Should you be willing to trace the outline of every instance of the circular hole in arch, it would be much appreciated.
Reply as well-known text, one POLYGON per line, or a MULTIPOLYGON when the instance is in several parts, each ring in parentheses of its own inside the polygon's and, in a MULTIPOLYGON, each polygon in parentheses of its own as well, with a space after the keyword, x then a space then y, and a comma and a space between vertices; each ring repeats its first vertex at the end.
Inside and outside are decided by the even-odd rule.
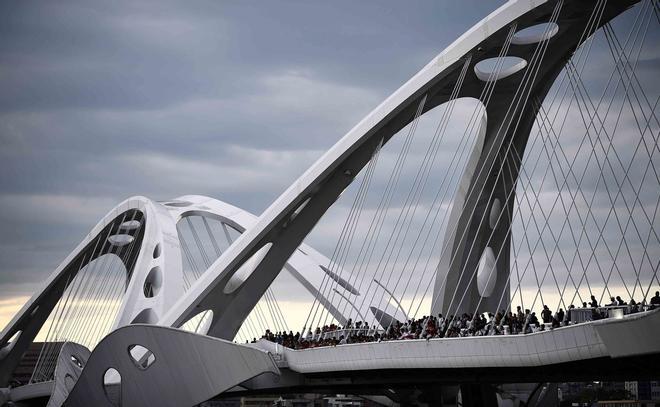
POLYGON ((141 224, 140 221, 136 220, 130 220, 122 223, 119 227, 120 230, 128 230, 126 231, 134 230, 139 228, 141 224))
POLYGON ((143 310, 138 314, 136 316, 131 322, 131 324, 138 323, 151 324, 155 324, 158 320, 158 318, 155 312, 150 308, 148 308, 143 310))
POLYGON ((153 253, 153 258, 155 259, 159 257, 160 257, 161 253, 161 246, 159 242, 154 248, 153 253))
POLYGON ((497 57, 485 59, 477 63, 474 67, 474 71, 478 79, 485 81, 493 81, 502 79, 511 76, 526 67, 527 61, 522 58, 511 56, 506 56, 504 57, 497 57))
POLYGON ((559 30, 559 26, 553 22, 544 23, 538 24, 525 28, 516 32, 512 38, 511 43, 517 45, 524 45, 537 43, 552 38, 559 30))
POLYGON ((22 331, 20 330, 18 330, 11 336, 7 342, 7 346, 9 344, 15 343, 19 338, 22 333, 22 331))
POLYGON ((108 237, 108 242, 112 245, 118 247, 122 247, 127 245, 131 243, 134 239, 134 237, 130 235, 126 234, 119 234, 108 237))
POLYGON ((72 363, 76 366, 81 369, 83 369, 84 366, 82 362, 78 356, 74 355, 70 355, 70 359, 72 363))
POLYGON ((146 278, 143 285, 143 292, 145 297, 149 298, 153 297, 158 294, 159 291, 162 284, 162 274, 160 266, 156 266, 151 269, 146 278))
POLYGON ((11 336, 8 341, 1 346, 0 347, 0 360, 1 360, 8 354, 9 354, 18 340, 22 333, 22 332, 23 331, 19 330, 11 336))
POLYGON ((117 369, 113 368, 108 368, 105 372, 103 376, 103 386, 105 395, 107 399, 112 406, 119 407, 121 404, 121 376, 117 369))
POLYGON ((492 203, 489 215, 489 225, 491 229, 494 229, 500 217, 501 209, 501 202, 499 198, 495 198, 492 203))
POLYGON ((489 297, 493 292, 497 278, 496 258, 493 249, 490 247, 486 247, 479 262, 477 276, 477 286, 479 293, 482 297, 489 297))
POLYGON ((258 250, 235 271, 223 289, 224 294, 230 294, 240 287, 251 275, 268 253, 273 243, 266 243, 258 250))
POLYGON ((309 197, 303 201, 292 213, 289 220, 291 221, 294 220, 307 205, 310 202, 311 198, 312 197, 309 197))
POLYGON ((145 347, 141 345, 137 344, 133 344, 128 347, 128 352, 131 359, 135 365, 137 367, 141 370, 145 370, 151 366, 156 360, 156 358, 152 351, 145 347))
POLYGON ((192 205, 192 203, 187 201, 182 201, 176 200, 178 201, 171 201, 164 204, 165 206, 174 207, 186 207, 192 205))

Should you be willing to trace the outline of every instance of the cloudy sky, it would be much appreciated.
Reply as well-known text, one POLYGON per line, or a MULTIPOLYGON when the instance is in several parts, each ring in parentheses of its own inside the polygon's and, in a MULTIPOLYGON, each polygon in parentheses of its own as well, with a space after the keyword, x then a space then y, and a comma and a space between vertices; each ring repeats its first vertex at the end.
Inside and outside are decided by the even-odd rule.
MULTIPOLYGON (((468 28, 504 2, 500 1, 466 0, 458 1, 378 2, 259 2, 79 1, 47 2, 3 1, 0 7, 0 223, 0 327, 106 212, 128 196, 141 195, 160 200, 190 193, 213 196, 258 214, 329 147, 366 114, 468 28)), ((648 63, 657 72, 657 54, 648 63)), ((332 250, 332 243, 320 249, 332 250)))

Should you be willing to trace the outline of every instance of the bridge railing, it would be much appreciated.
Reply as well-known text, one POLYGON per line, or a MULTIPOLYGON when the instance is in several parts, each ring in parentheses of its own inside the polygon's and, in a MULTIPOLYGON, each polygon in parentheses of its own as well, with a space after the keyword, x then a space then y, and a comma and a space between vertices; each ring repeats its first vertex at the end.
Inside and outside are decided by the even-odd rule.
POLYGON ((306 339, 316 341, 320 340, 333 339, 338 339, 343 336, 345 338, 363 335, 373 336, 377 333, 382 334, 385 332, 381 329, 365 328, 350 328, 348 329, 341 329, 314 334, 306 339))
MULTIPOLYGON (((615 306, 605 306, 594 308, 590 307, 586 308, 576 308, 570 309, 570 325, 591 321, 593 320, 593 310, 595 309, 602 318, 620 318, 631 313, 634 306, 628 305, 615 306)), ((344 339, 361 335, 373 336, 377 333, 382 336, 385 332, 383 329, 365 328, 351 328, 349 329, 340 329, 312 334, 304 338, 304 340, 317 342, 322 340, 335 339, 339 340, 343 335, 344 339)), ((489 329, 487 335, 513 335, 510 325, 504 324, 499 327, 497 332, 489 329)), ((638 312, 644 312, 653 308, 649 305, 637 305, 638 312)), ((471 336, 468 328, 461 328, 458 336, 471 336)), ((530 332, 538 332, 542 328, 539 326, 529 326, 530 332)), ((545 329, 548 330, 552 329, 552 323, 545 323, 545 329)))
MULTIPOLYGON (((596 310, 598 314, 602 315, 607 318, 622 318, 623 316, 631 313, 633 306, 629 305, 619 305, 615 306, 610 306, 579 308, 570 309, 570 319, 571 323, 579 323, 593 320, 593 311, 596 310)), ((647 305, 637 305, 640 312, 646 311, 651 307, 647 305)))

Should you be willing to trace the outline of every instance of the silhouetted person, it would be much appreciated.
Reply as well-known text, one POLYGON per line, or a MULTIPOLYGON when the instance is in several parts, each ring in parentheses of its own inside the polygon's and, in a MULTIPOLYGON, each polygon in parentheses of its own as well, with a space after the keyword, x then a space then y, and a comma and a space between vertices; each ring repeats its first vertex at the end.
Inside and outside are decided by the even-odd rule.
POLYGON ((627 303, 626 302, 622 300, 620 296, 617 296, 616 299, 618 303, 619 306, 627 305, 627 303))
POLYGON ((544 305, 542 313, 541 312, 543 322, 546 323, 552 322, 552 313, 550 309, 549 309, 547 305, 544 305))
POLYGON ((638 305, 633 298, 631 298, 630 303, 631 308, 630 311, 631 313, 635 313, 639 312, 640 308, 639 309, 638 305))
POLYGON ((559 323, 563 322, 565 314, 563 309, 561 307, 557 313, 557 318, 556 318, 559 323))
POLYGON ((560 323, 560 321, 555 318, 552 318, 552 328, 556 328, 561 326, 560 323))
POLYGON ((530 319, 530 324, 536 326, 540 325, 539 324, 538 318, 536 317, 536 313, 532 311, 530 319))
POLYGON ((593 308, 597 308, 598 307, 598 303, 595 297, 595 296, 592 295, 591 298, 590 306, 593 308))
POLYGON ((655 296, 651 298, 650 303, 653 309, 654 308, 660 306, 660 291, 656 291, 655 294, 655 296))

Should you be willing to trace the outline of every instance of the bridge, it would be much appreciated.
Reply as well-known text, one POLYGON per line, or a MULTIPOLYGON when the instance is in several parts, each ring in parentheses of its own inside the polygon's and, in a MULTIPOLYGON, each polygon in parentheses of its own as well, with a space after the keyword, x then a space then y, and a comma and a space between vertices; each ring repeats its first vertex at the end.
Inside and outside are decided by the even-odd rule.
POLYGON ((574 380, 654 378, 660 361, 660 278, 660 241, 656 216, 660 207, 658 85, 644 76, 643 55, 657 33, 660 12, 657 0, 512 0, 498 8, 441 52, 330 148, 259 216, 213 198, 191 194, 160 202, 143 197, 131 197, 111 210, 55 270, 0 334, 0 402, 28 405, 68 406, 193 405, 240 395, 319 391, 356 394, 395 404, 495 405, 503 398, 502 383, 535 383, 526 405, 542 401, 546 382, 574 380), (307 316, 292 330, 289 313, 281 300, 292 293, 276 291, 276 279, 287 276, 311 300, 307 316), (318 246, 331 240, 335 248, 324 255, 318 246))

